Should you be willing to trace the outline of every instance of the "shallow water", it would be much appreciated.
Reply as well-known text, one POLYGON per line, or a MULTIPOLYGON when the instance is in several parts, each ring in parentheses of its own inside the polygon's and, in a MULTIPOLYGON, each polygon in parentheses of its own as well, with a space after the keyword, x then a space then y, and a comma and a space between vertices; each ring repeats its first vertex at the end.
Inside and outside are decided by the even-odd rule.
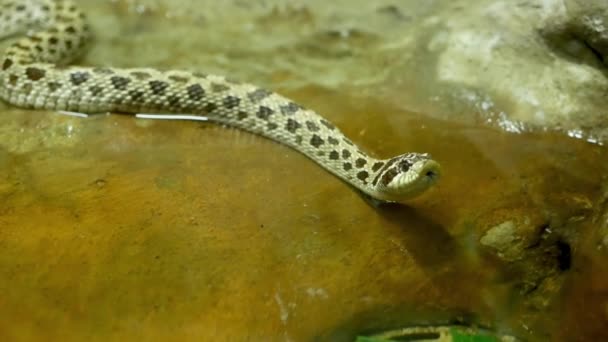
MULTIPOLYGON (((606 247, 607 149, 555 132, 509 133, 481 125, 415 113, 362 93, 374 93, 371 86, 336 87, 332 81, 360 67, 356 58, 318 84, 272 63, 284 59, 297 66, 297 48, 270 62, 265 60, 276 47, 255 49, 225 48, 232 53, 188 50, 189 45, 205 46, 201 41, 173 40, 181 32, 194 31, 200 22, 162 18, 170 9, 142 10, 130 2, 118 2, 102 4, 95 25, 107 27, 85 62, 90 64, 179 66, 202 65, 204 70, 229 73, 273 88, 326 115, 371 154, 385 157, 412 150, 430 152, 443 166, 444 176, 438 186, 407 206, 372 208, 348 187, 304 157, 275 143, 236 130, 195 122, 146 121, 120 115, 97 115, 85 119, 5 107, 0 118, 0 195, 0 336, 5 340, 47 339, 64 340, 201 339, 205 340, 352 341, 356 335, 417 324, 465 323, 487 326, 533 340, 602 340, 608 315, 608 271, 605 261, 606 247), (492 240, 487 232, 501 232, 500 227, 514 227, 506 240, 492 240), (149 42, 171 48, 155 54, 149 42), (130 51, 143 51, 142 61, 128 57, 130 51), (161 28, 151 25, 166 20, 161 28)), ((306 68, 333 69, 340 58, 333 57, 306 58, 306 68)), ((219 37, 202 29, 212 45, 221 43, 219 37)), ((313 20, 297 11, 299 20, 313 20)), ((279 20, 269 14, 271 27, 279 20)))

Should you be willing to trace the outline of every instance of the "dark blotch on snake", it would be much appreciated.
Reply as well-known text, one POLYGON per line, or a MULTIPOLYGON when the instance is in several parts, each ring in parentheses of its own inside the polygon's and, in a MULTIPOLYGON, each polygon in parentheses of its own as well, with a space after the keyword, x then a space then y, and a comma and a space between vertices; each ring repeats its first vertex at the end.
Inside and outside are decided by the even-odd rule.
POLYGON ((19 77, 17 75, 13 74, 12 73, 9 77, 9 84, 10 84, 14 86, 16 85, 18 80, 19 80, 19 77))
POLYGON ((338 145, 339 143, 340 142, 336 139, 330 136, 330 137, 327 138, 328 142, 332 145, 338 145))
POLYGON ((13 65, 13 61, 10 59, 8 58, 4 60, 2 68, 3 70, 7 70, 9 68, 13 65))
POLYGON ((384 162, 377 162, 372 165, 372 170, 375 172, 379 170, 384 164, 384 162))
POLYGON ((165 94, 165 90, 169 87, 169 84, 165 82, 156 80, 153 80, 148 83, 151 90, 154 95, 163 95, 165 94))
POLYGON ((62 87, 62 84, 58 82, 49 82, 47 85, 50 91, 53 92, 57 90, 62 87))
POLYGON ((306 125, 309 131, 314 132, 316 132, 320 130, 320 127, 318 125, 311 121, 306 121, 306 125))
POLYGON ((387 186, 399 172, 397 167, 393 167, 385 171, 381 178, 380 177, 380 182, 385 186, 387 186))
POLYGON ((193 84, 186 88, 189 97, 191 100, 198 101, 203 98, 205 94, 204 90, 200 84, 193 84))
POLYGON ((368 172, 364 171, 361 171, 356 174, 357 178, 365 182, 366 180, 369 176, 368 172))
POLYGON ((350 158, 351 154, 349 150, 344 149, 343 151, 342 149, 342 157, 343 159, 347 159, 350 158))
POLYGON ((235 96, 230 95, 225 97, 224 97, 222 101, 223 102, 223 106, 228 109, 231 109, 239 106, 240 102, 240 98, 235 96))
POLYGON ((264 120, 268 120, 268 119, 274 112, 271 108, 264 106, 259 106, 258 112, 256 114, 257 117, 264 120))
POLYGON ((180 97, 175 95, 172 95, 167 98, 167 99, 170 106, 175 107, 179 106, 181 99, 180 97))
POLYGON ((301 128, 301 124, 295 120, 289 118, 286 124, 285 129, 291 133, 295 133, 297 129, 301 128))
POLYGON ((272 122, 268 122, 267 126, 268 130, 273 130, 277 128, 279 126, 276 123, 272 122))
POLYGON ((125 90, 131 81, 130 79, 125 77, 119 76, 114 76, 110 78, 110 80, 115 89, 120 90, 125 90))
POLYGON ((129 93, 130 96, 133 101, 140 102, 144 100, 144 94, 142 91, 134 90, 130 90, 129 93))
POLYGON ((350 163, 344 163, 343 165, 343 169, 346 171, 348 171, 352 169, 352 164, 350 163))
POLYGON ((324 140, 322 138, 315 134, 311 139, 310 142, 310 144, 316 148, 318 148, 322 145, 324 144, 324 140))
POLYGON ((248 117, 248 113, 244 111, 239 111, 237 114, 237 118, 238 120, 242 120, 248 117))
POLYGON ((330 159, 335 160, 339 159, 339 154, 336 150, 330 152, 329 157, 330 159))
POLYGON ((282 114, 287 115, 292 115, 294 114, 302 108, 301 106, 293 102, 289 102, 287 105, 281 106, 280 105, 280 110, 282 114))
MULTIPOLYGON (((380 177, 381 176, 385 177, 387 173, 392 173, 393 171, 394 170, 385 171, 387 170, 398 160, 394 158, 385 163, 379 162, 377 163, 379 163, 385 164, 378 168, 378 172, 374 179, 373 179, 372 183, 375 187, 380 177)), ((393 174, 391 177, 390 175, 389 183, 391 181, 394 176, 393 174)), ((393 173, 396 174, 396 173, 397 172, 393 173)))
POLYGON ((68 26, 65 30, 65 32, 72 34, 75 34, 76 33, 76 29, 72 26, 68 26))
POLYGON ((59 40, 55 37, 50 37, 48 40, 49 44, 54 45, 58 44, 59 40))
POLYGON ((251 102, 256 103, 262 100, 267 97, 271 94, 271 92, 265 89, 259 88, 255 90, 247 94, 247 95, 251 102))
POLYGON ((211 113, 217 109, 219 107, 216 104, 212 103, 208 103, 204 106, 203 111, 204 109, 205 113, 211 113))
POLYGON ((30 80, 35 81, 39 80, 44 77, 46 73, 45 70, 37 68, 32 67, 28 67, 27 69, 26 67, 26 75, 30 80))
POLYGON ((99 86, 93 86, 89 87, 89 90, 93 96, 98 96, 103 92, 103 88, 99 86))
POLYGON ((356 167, 358 168, 362 168, 367 162, 366 160, 362 158, 358 158, 355 162, 356 167))
POLYGON ((301 145, 303 139, 302 136, 298 135, 295 138, 295 142, 299 145, 301 145))
POLYGON ((85 72, 74 72, 70 74, 70 80, 72 84, 77 86, 87 81, 90 77, 89 73, 85 72))

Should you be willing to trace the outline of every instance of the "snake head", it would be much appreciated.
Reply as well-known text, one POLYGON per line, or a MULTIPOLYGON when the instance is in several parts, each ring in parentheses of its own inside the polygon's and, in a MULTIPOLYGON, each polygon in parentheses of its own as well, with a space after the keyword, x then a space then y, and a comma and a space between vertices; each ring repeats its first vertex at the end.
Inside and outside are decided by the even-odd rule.
POLYGON ((425 153, 408 153, 389 159, 386 163, 379 171, 376 177, 377 184, 375 184, 377 196, 386 201, 395 202, 401 202, 411 198, 423 192, 435 184, 441 176, 441 172, 440 165, 432 159, 430 155, 425 153))

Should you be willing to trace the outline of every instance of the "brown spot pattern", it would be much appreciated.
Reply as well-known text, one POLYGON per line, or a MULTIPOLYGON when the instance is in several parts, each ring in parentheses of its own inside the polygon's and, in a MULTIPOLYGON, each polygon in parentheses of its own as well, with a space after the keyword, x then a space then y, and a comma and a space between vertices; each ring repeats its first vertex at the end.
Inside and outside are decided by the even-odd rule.
POLYGON ((248 117, 248 113, 243 111, 239 111, 237 114, 237 118, 238 120, 242 120, 248 117))
POLYGON ((292 115, 294 114, 302 108, 301 106, 293 102, 289 102, 287 105, 281 106, 280 105, 280 110, 283 115, 292 115))
POLYGON ((4 60, 2 68, 3 70, 7 70, 9 68, 13 65, 13 61, 10 59, 8 58, 4 60))
POLYGON ((377 162, 372 165, 372 169, 374 172, 379 170, 384 164, 384 162, 377 162))
POLYGON ((367 162, 366 160, 362 158, 358 158, 355 162, 355 164, 357 168, 361 168, 365 166, 367 162))
POLYGON ((240 98, 238 97, 229 95, 229 96, 224 97, 222 102, 223 102, 224 107, 225 107, 228 109, 232 109, 239 106, 240 102, 240 98))
POLYGON ((180 103, 181 99, 180 97, 175 95, 172 95, 167 98, 169 105, 173 107, 177 107, 180 103))
POLYGON ((164 95, 166 90, 169 86, 169 84, 165 82, 156 80, 153 80, 148 83, 151 90, 153 94, 158 95, 164 95))
POLYGON ((343 169, 346 171, 348 171, 352 169, 352 164, 347 162, 348 163, 344 163, 343 165, 343 169))
POLYGON ((330 159, 335 160, 339 159, 339 154, 336 150, 330 152, 329 157, 330 159))
POLYGON ((91 95, 95 96, 99 96, 103 92, 103 88, 99 86, 92 86, 88 88, 91 93, 91 95))
POLYGON ((369 176, 368 172, 364 171, 359 171, 361 172, 358 172, 356 176, 357 176, 358 179, 364 182, 366 182, 366 181, 369 176))
POLYGON ((207 103, 203 108, 203 109, 205 112, 206 113, 211 113, 217 109, 219 107, 216 104, 212 103, 207 103))
POLYGON ((351 154, 351 152, 345 149, 343 150, 342 151, 342 157, 343 159, 347 159, 350 158, 351 154))
POLYGON ((259 106, 258 112, 256 114, 257 117, 264 120, 268 120, 268 119, 274 112, 271 108, 264 106, 259 106))
POLYGON ((143 100, 144 100, 144 94, 142 91, 136 90, 130 90, 129 93, 130 96, 133 101, 139 102, 143 100))
POLYGON ((131 81, 130 79, 125 77, 119 76, 114 76, 110 78, 110 80, 115 89, 120 90, 125 90, 131 81))
POLYGON ((330 136, 330 137, 327 138, 328 142, 332 145, 338 145, 339 143, 340 142, 336 139, 330 136))
POLYGON ((58 82, 49 82, 47 85, 51 93, 57 90, 62 87, 62 84, 58 82))
POLYGON ((318 125, 311 121, 306 121, 306 123, 305 123, 309 131, 314 132, 316 132, 320 130, 320 127, 318 125))
POLYGON ((196 101, 198 101, 203 98, 205 94, 204 90, 200 84, 194 84, 189 86, 186 90, 190 99, 196 101))
POLYGON ((285 129, 291 133, 295 133, 297 129, 301 128, 301 124, 295 120, 289 118, 286 124, 285 129))
POLYGON ((271 92, 267 90, 262 88, 259 88, 255 90, 247 94, 247 95, 251 102, 256 103, 260 102, 262 100, 267 97, 271 94, 271 92))
MULTIPOLYGON (((391 171, 387 171, 385 174, 384 172, 389 168, 396 162, 396 159, 391 159, 386 163, 378 169, 378 173, 375 177, 372 182, 373 185, 377 185, 376 184, 381 176, 384 178, 386 174, 390 172, 391 171)), ((385 183, 383 184, 387 185, 394 176, 395 175, 391 175, 389 180, 385 183)))
POLYGON ((77 71, 70 74, 70 81, 73 85, 77 86, 82 84, 87 81, 90 77, 89 73, 87 72, 81 71, 77 71))
POLYGON ((32 67, 28 67, 27 69, 26 67, 26 75, 28 78, 29 79, 33 81, 37 81, 44 77, 46 73, 45 70, 37 68, 32 67))
POLYGON ((11 74, 9 77, 9 84, 13 85, 14 86, 16 85, 19 78, 17 75, 11 74))
POLYGON ((310 141, 310 144, 316 148, 318 148, 322 145, 324 144, 324 140, 320 137, 318 135, 314 134, 310 141))

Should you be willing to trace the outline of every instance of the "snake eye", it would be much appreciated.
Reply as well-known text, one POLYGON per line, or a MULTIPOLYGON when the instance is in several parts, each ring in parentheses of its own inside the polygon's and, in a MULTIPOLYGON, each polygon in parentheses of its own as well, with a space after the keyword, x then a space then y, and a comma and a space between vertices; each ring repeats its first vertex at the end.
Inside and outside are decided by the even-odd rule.
POLYGON ((400 171, 405 172, 409 170, 412 165, 408 160, 403 160, 399 163, 399 167, 400 171))

